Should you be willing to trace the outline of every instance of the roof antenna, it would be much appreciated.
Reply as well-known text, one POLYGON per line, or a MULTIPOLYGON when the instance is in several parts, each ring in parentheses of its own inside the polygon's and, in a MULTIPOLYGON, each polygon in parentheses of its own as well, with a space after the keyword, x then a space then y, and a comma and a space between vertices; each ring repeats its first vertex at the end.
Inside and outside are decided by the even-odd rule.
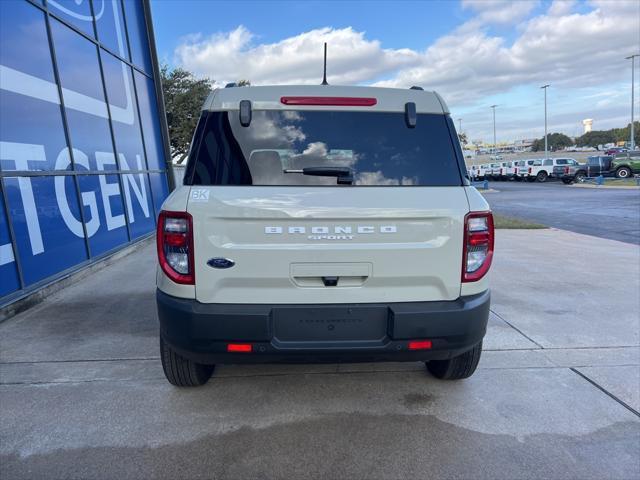
POLYGON ((321 84, 322 85, 328 85, 327 79, 326 76, 327 54, 327 44, 325 41, 324 46, 324 67, 323 80, 321 84))

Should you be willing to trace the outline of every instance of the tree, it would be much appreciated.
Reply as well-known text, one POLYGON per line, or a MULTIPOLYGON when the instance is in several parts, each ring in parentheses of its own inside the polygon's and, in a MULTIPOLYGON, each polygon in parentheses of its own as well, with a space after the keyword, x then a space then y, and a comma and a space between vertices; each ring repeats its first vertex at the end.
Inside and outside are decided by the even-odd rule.
MULTIPOLYGON (((572 140, 567 136, 561 133, 553 133, 547 135, 547 139, 548 149, 551 151, 557 150, 573 145, 572 140)), ((532 145, 532 151, 544 151, 545 146, 544 137, 543 138, 535 140, 532 145)))
POLYGON ((580 146, 598 147, 600 145, 615 142, 615 137, 612 130, 604 131, 593 130, 593 131, 584 134, 577 139, 577 145, 580 146))
POLYGON ((178 158, 177 163, 182 163, 188 154, 190 143, 199 118, 200 110, 212 87, 213 81, 207 78, 198 79, 192 73, 178 67, 172 70, 164 64, 161 69, 161 78, 170 139, 171 154, 173 158, 178 158))
POLYGON ((250 80, 245 79, 241 79, 240 81, 239 79, 237 83, 236 81, 237 86, 240 87, 246 86, 250 86, 251 84, 250 80))
POLYGON ((466 133, 458 133, 459 140, 461 145, 465 146, 468 142, 466 133))

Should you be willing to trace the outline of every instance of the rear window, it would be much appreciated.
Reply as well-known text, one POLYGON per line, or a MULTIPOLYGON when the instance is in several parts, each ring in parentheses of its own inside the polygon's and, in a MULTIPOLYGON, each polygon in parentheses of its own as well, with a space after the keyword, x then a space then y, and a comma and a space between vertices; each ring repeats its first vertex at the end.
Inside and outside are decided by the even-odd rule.
POLYGON ((202 185, 293 185, 326 186, 337 185, 337 176, 319 176, 307 174, 314 168, 337 169, 349 169, 355 186, 450 186, 462 184, 461 169, 450 132, 452 128, 448 116, 433 114, 418 114, 415 128, 406 127, 404 113, 335 111, 284 111, 254 110, 249 127, 240 126, 238 111, 204 113, 195 138, 185 176, 185 184, 202 185))

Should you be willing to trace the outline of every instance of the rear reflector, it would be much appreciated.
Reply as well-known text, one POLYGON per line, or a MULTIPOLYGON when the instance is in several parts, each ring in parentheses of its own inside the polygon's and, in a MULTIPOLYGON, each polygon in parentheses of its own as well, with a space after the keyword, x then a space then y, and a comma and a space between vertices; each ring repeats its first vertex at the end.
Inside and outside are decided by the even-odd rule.
POLYGON ((252 344, 228 344, 227 347, 227 351, 230 352, 252 352, 252 344))
POLYGON ((286 97, 281 97, 281 103, 287 105, 304 105, 327 106, 373 106, 377 104, 377 98, 355 97, 322 97, 300 96, 288 96, 286 97))
POLYGON ((433 343, 429 340, 419 340, 417 341, 410 341, 408 345, 409 350, 420 350, 431 349, 433 343))

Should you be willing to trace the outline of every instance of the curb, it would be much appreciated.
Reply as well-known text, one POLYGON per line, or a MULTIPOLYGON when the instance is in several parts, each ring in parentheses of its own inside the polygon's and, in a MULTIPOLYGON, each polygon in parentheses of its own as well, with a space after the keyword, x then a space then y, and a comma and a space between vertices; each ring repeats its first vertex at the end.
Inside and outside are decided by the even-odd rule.
POLYGON ((640 186, 635 186, 623 185, 619 186, 609 185, 604 185, 582 184, 575 184, 575 183, 568 186, 578 188, 585 188, 608 189, 612 189, 635 190, 640 190, 640 186))

